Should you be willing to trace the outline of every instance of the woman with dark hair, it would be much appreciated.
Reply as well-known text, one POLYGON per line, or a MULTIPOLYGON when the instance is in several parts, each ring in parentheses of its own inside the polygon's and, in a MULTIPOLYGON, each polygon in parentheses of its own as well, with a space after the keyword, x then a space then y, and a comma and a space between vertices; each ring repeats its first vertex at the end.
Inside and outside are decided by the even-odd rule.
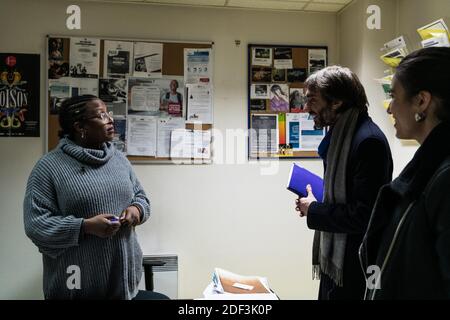
POLYGON ((450 200, 448 193, 450 186, 450 48, 425 48, 412 53, 403 59, 397 69, 392 82, 392 100, 388 110, 395 120, 396 136, 400 139, 415 139, 420 145, 413 158, 394 181, 380 190, 365 237, 360 249, 360 261, 365 272, 370 265, 375 273, 370 278, 366 299, 450 299, 450 200))
POLYGON ((57 147, 42 157, 34 167, 29 177, 24 202, 24 222, 26 234, 36 245, 43 256, 43 275, 44 295, 46 299, 134 299, 138 293, 138 287, 142 274, 142 252, 136 237, 135 227, 145 222, 150 217, 150 203, 129 162, 111 143, 114 135, 113 120, 103 101, 92 95, 71 97, 63 102, 59 112, 60 134, 60 141, 57 147))

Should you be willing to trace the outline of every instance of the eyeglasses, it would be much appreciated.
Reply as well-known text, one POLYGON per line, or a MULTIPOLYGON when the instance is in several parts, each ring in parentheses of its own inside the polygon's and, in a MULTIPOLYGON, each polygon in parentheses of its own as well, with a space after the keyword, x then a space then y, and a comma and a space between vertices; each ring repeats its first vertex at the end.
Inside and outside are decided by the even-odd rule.
POLYGON ((109 112, 102 112, 96 115, 85 119, 86 120, 97 118, 101 119, 104 122, 106 122, 110 120, 114 120, 113 116, 113 112, 111 111, 109 112))

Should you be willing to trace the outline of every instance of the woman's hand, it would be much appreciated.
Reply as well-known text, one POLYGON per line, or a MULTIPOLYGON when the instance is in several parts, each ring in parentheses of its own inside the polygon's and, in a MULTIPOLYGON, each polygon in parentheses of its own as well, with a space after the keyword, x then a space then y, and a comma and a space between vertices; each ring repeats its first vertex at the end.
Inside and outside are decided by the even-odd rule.
POLYGON ((135 206, 130 206, 125 210, 124 210, 120 217, 119 222, 120 220, 121 225, 126 226, 133 226, 133 227, 139 224, 140 224, 140 217, 141 215, 139 209, 135 206))
POLYGON ((101 238, 106 238, 114 236, 120 228, 121 224, 120 222, 112 222, 107 218, 116 217, 111 214, 100 214, 96 216, 88 219, 84 219, 82 227, 85 234, 89 234, 94 235, 101 238))
POLYGON ((309 207, 312 202, 317 201, 312 192, 312 189, 310 185, 307 185, 306 189, 307 191, 307 197, 302 197, 304 198, 299 197, 296 201, 296 211, 297 211, 301 212, 299 213, 300 217, 307 216, 309 207))

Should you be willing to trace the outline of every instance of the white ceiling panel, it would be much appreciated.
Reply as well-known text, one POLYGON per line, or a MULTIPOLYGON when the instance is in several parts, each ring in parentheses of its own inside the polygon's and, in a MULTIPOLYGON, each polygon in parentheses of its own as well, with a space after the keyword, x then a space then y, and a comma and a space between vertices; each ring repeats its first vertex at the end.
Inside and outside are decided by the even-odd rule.
POLYGON ((305 11, 309 11, 328 12, 337 12, 346 6, 343 4, 323 3, 309 3, 304 9, 305 11))
POLYGON ((226 1, 227 0, 143 0, 147 3, 171 4, 174 5, 184 5, 203 6, 224 6, 226 1))
POLYGON ((327 3, 338 4, 347 4, 353 1, 351 0, 313 0, 308 2, 321 3, 325 3, 329 4, 327 3))
POLYGON ((299 11, 333 12, 338 12, 354 0, 82 0, 80 1, 111 3, 143 3, 151 5, 153 4, 182 6, 192 6, 209 7, 236 8, 266 10, 299 11))
POLYGON ((306 1, 294 1, 272 0, 229 0, 227 3, 227 7, 242 8, 266 9, 279 10, 302 10, 308 2, 306 1))

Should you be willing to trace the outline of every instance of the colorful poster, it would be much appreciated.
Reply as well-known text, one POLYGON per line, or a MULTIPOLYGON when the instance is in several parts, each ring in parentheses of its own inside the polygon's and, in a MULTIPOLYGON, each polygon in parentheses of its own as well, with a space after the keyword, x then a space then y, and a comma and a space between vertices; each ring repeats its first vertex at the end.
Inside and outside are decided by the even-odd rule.
POLYGON ((319 145, 323 139, 325 135, 325 129, 316 129, 312 117, 307 113, 287 113, 286 116, 287 140, 287 144, 295 151, 317 151, 319 145))
POLYGON ((284 113, 280 113, 278 116, 279 137, 279 144, 281 145, 285 145, 286 143, 286 114, 284 113))
POLYGON ((39 97, 40 93, 40 86, 39 82, 40 78, 40 56, 37 54, 26 54, 0 53, 0 136, 7 137, 40 137, 40 101, 39 97))

